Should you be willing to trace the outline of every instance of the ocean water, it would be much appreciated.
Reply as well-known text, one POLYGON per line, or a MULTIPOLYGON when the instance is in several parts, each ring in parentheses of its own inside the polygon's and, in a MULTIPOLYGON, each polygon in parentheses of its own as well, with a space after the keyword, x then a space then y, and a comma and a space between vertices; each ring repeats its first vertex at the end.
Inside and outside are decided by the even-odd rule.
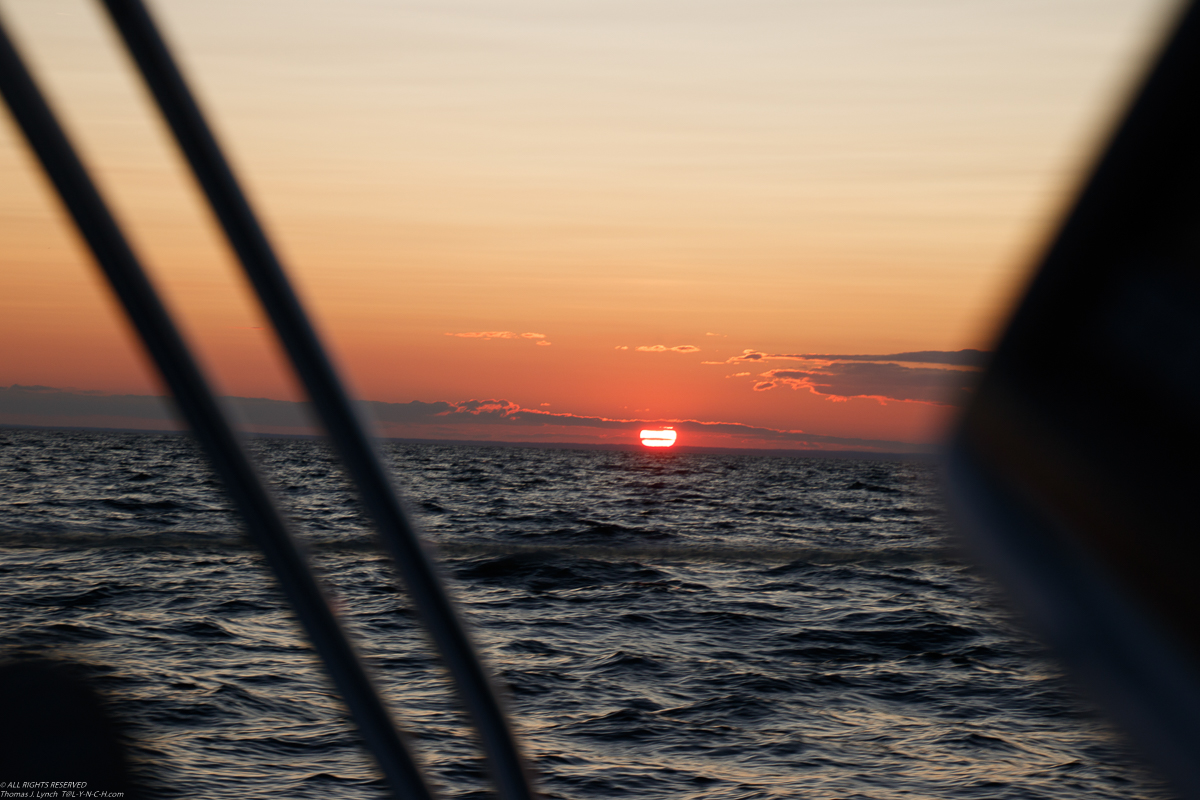
MULTIPOLYGON (((933 466, 920 463, 392 444, 384 447, 401 488, 432 544, 486 659, 507 689, 516 727, 549 798, 1167 798, 1169 790, 1138 765, 1130 749, 1075 695, 1057 668, 1011 619, 988 582, 954 555, 933 466)), ((0 429, 0 655, 53 654, 84 662, 135 734, 137 754, 158 796, 195 798, 376 798, 384 791, 327 683, 210 474, 185 436, 0 429)), ((309 440, 259 440, 252 443, 388 699, 431 775, 448 798, 487 795, 482 765, 444 677, 324 444, 309 440)))

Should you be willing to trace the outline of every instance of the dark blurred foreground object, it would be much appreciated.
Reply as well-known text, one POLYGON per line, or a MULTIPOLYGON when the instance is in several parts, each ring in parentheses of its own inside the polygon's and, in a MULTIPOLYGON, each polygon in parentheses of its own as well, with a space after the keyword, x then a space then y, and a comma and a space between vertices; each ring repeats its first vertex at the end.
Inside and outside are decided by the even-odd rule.
POLYGON ((1200 797, 1200 577, 1197 573, 1200 497, 1200 101, 1200 13, 1193 3, 1181 17, 1177 28, 1046 255, 1036 279, 1008 329, 953 442, 950 475, 952 494, 977 554, 994 569, 1076 677, 1134 737, 1186 797, 1200 797))
POLYGON ((0 664, 0 783, 16 782, 18 788, 25 782, 44 783, 48 785, 34 787, 29 791, 60 792, 65 789, 79 792, 123 792, 125 798, 138 798, 125 753, 123 732, 108 712, 100 696, 87 681, 79 667, 66 662, 37 658, 0 664), (65 782, 83 784, 87 786, 53 786, 65 782))

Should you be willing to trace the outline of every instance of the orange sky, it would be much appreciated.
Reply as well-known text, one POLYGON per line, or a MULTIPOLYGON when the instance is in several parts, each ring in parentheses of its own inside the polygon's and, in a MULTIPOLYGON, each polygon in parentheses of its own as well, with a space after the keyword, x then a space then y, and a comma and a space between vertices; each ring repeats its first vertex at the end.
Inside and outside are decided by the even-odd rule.
MULTIPOLYGON (((610 419, 724 422, 852 440, 932 442, 953 416, 950 382, 945 403, 913 398, 888 383, 900 368, 821 362, 722 363, 748 350, 766 354, 889 354, 987 347, 1044 237, 1175 4, 1156 0, 1001 2, 682 3, 420 2, 396 4, 227 0, 152 3, 298 285, 360 396, 387 403, 504 400, 528 410, 610 419), (769 370, 799 370, 810 376, 769 382, 769 370), (512 332, 513 338, 446 334, 512 332)), ((82 0, 3 0, 0 10, 224 395, 285 399, 299 396, 188 178, 96 8, 82 0)), ((136 396, 160 391, 7 116, 0 136, 0 386, 33 385, 136 396)), ((545 438, 549 428, 480 422, 438 432, 459 438, 545 438)), ((576 426, 550 432, 561 441, 612 441, 614 430, 576 426)), ((396 423, 387 433, 419 436, 437 426, 396 423)), ((681 430, 680 443, 737 443, 681 430)), ((31 420, 13 412, 0 407, 0 423, 31 420)))

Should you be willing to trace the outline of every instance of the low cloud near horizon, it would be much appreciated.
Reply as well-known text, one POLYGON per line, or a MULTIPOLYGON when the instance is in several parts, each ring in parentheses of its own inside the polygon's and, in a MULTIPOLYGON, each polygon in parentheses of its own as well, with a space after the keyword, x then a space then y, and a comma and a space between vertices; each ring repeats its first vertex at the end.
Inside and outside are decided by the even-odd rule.
POLYGON ((652 352, 656 353, 665 352, 688 353, 699 352, 700 348, 693 345, 681 345, 669 347, 661 345, 643 346, 638 346, 635 351, 642 352, 652 352))
POLYGON ((847 400, 851 398, 867 398, 958 405, 966 402, 977 380, 977 373, 958 370, 905 367, 893 364, 861 363, 837 363, 818 370, 773 369, 759 375, 765 379, 755 384, 754 391, 765 391, 778 386, 787 386, 793 389, 806 389, 834 400, 847 400))
MULTIPOLYGON (((863 398, 949 405, 960 405, 966 402, 990 353, 969 349, 956 351, 919 351, 879 355, 815 354, 773 354, 749 350, 723 361, 702 363, 718 365, 745 365, 775 361, 804 361, 803 368, 771 369, 758 374, 752 390, 761 392, 780 387, 807 390, 835 401, 863 398)), ((750 375, 738 372, 737 377, 750 375)))
POLYGON ((536 344, 546 346, 551 345, 545 334, 533 332, 518 333, 511 331, 481 331, 477 332, 446 332, 446 336, 461 338, 470 338, 487 340, 498 339, 521 339, 536 340, 536 344))
POLYGON ((818 362, 857 362, 939 364, 979 369, 985 366, 991 354, 988 352, 970 349, 955 351, 918 351, 890 354, 871 355, 857 354, 774 354, 747 349, 740 355, 718 362, 703 362, 707 364, 732 364, 787 360, 818 362))
MULTIPOLYGON (((820 435, 797 430, 782 430, 723 421, 652 419, 614 419, 527 408, 505 399, 474 399, 458 401, 391 403, 376 401, 362 402, 363 410, 378 423, 381 435, 396 438, 543 441, 635 442, 639 427, 668 424, 680 431, 698 435, 694 443, 709 446, 874 450, 884 452, 913 452, 927 449, 913 443, 820 435)), ((130 428, 154 430, 181 429, 168 398, 136 395, 113 395, 48 387, 16 385, 0 389, 0 424, 57 427, 130 428)), ((265 433, 310 433, 314 431, 307 403, 259 398, 221 398, 232 417, 251 431, 265 433)))

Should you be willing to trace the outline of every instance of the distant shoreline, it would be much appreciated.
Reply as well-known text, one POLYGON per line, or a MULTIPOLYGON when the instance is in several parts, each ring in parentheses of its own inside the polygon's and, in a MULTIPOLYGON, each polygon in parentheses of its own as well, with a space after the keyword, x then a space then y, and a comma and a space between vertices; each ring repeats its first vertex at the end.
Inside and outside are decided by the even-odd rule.
MULTIPOLYGON (((669 450, 655 451, 665 455, 672 453, 682 453, 706 455, 731 455, 769 457, 929 462, 938 460, 938 452, 933 447, 927 452, 881 452, 862 450, 837 450, 766 448, 729 448, 676 445, 669 450)), ((647 448, 635 444, 558 442, 538 442, 380 437, 383 442, 402 444, 424 444, 444 446, 481 447, 498 447, 552 450, 585 450, 631 452, 649 452, 647 448)), ((121 433, 151 435, 185 435, 189 431, 182 429, 157 429, 74 426, 33 425, 0 423, 0 430, 34 430, 121 433)), ((326 437, 314 434, 250 433, 245 436, 255 439, 321 439, 326 437)))

